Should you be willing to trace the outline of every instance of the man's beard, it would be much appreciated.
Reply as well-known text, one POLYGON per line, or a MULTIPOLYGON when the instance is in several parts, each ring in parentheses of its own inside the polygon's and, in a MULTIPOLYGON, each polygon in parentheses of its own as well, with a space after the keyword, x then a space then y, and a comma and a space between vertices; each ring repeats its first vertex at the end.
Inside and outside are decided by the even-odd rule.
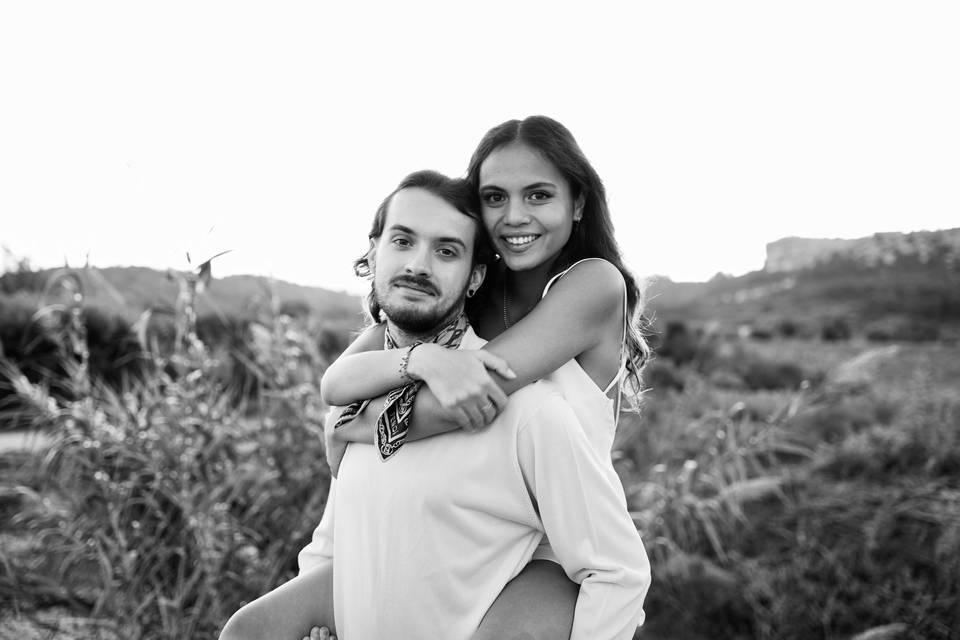
POLYGON ((467 282, 457 296, 451 298, 448 305, 438 306, 432 302, 391 302, 389 293, 395 283, 406 281, 425 289, 431 290, 440 298, 440 293, 435 286, 427 281, 410 276, 401 276, 387 283, 387 293, 383 295, 374 285, 375 300, 389 321, 399 329, 409 334, 424 336, 434 333, 455 316, 461 309, 469 283, 467 282))

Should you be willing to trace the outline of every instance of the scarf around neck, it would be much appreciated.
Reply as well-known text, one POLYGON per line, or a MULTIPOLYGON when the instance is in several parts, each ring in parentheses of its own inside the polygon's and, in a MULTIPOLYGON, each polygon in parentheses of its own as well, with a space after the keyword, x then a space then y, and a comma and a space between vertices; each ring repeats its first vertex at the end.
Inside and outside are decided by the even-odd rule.
MULTIPOLYGON (((423 381, 414 381, 389 391, 383 408, 376 421, 375 443, 382 461, 386 461, 398 452, 404 443, 409 429, 409 422, 416 394, 423 385, 423 381)), ((425 343, 435 343, 447 348, 458 348, 469 326, 466 316, 461 312, 456 318, 447 324, 435 335, 424 340, 417 340, 410 347, 425 343)), ((370 402, 369 399, 350 403, 333 426, 335 430, 350 422, 366 409, 370 402)), ((384 339, 384 349, 400 348, 392 334, 388 324, 384 339)))

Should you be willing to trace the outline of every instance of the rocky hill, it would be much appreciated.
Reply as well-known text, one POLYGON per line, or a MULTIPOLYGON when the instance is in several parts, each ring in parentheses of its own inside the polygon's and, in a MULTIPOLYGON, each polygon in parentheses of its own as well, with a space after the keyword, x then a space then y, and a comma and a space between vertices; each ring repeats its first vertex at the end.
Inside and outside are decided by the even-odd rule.
POLYGON ((924 340, 940 338, 960 341, 960 229, 906 233, 879 233, 867 238, 851 240, 823 240, 788 238, 769 244, 766 268, 737 277, 719 275, 706 283, 675 283, 665 279, 654 280, 648 290, 647 312, 661 325, 673 321, 691 322, 725 331, 746 332, 757 335, 780 331, 785 335, 859 335, 878 340, 924 340))
POLYGON ((767 255, 764 270, 768 272, 791 272, 809 268, 838 259, 868 267, 891 266, 904 261, 921 264, 942 263, 949 267, 960 267, 960 228, 946 230, 905 233, 878 233, 868 237, 856 239, 816 239, 793 237, 786 238, 767 244, 766 251, 767 255))

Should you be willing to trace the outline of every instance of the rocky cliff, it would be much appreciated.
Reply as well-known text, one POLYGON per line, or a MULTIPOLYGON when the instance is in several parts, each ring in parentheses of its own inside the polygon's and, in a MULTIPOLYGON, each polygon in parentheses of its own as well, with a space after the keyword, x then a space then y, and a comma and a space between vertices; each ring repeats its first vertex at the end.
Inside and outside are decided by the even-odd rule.
POLYGON ((900 233, 896 232, 878 233, 868 237, 856 239, 816 239, 793 237, 786 238, 767 244, 764 270, 768 272, 797 271, 839 258, 853 261, 866 266, 892 265, 903 260, 908 260, 921 263, 942 262, 952 268, 960 268, 960 228, 946 230, 900 233))

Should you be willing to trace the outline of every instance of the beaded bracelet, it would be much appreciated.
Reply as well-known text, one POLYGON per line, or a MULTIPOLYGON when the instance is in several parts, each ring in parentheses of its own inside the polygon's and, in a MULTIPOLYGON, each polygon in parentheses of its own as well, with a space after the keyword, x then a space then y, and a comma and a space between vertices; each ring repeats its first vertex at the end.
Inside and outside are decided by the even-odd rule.
POLYGON ((409 384, 417 381, 409 375, 407 369, 408 369, 409 359, 413 349, 423 343, 420 342, 416 342, 408 348, 401 358, 401 361, 399 369, 399 376, 409 384))

